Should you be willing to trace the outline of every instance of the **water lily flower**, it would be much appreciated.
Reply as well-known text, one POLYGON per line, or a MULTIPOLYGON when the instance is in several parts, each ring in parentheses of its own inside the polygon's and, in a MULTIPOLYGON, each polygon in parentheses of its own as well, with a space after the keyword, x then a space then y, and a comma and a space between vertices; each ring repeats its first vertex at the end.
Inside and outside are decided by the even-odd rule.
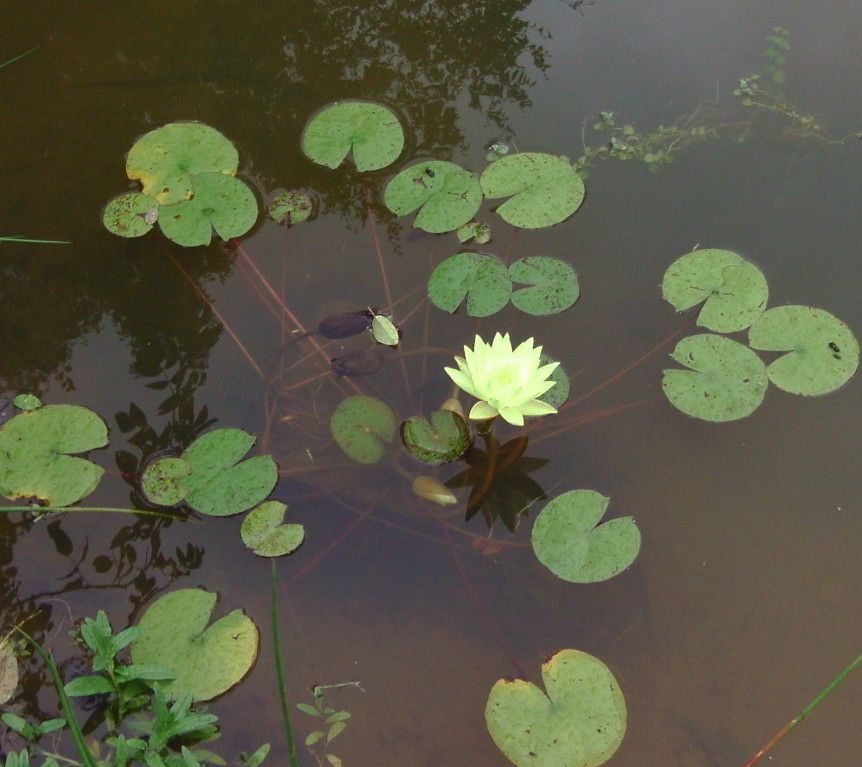
POLYGON ((470 409, 469 418, 476 420, 488 419, 499 415, 509 423, 519 426, 524 425, 524 416, 536 416, 557 413, 556 408, 537 399, 557 383, 546 379, 560 363, 555 362, 541 366, 540 361, 542 346, 534 347, 534 338, 529 338, 513 350, 509 334, 501 335, 498 331, 490 345, 477 335, 473 349, 464 346, 465 357, 454 357, 459 369, 445 368, 446 372, 459 388, 481 400, 470 409))

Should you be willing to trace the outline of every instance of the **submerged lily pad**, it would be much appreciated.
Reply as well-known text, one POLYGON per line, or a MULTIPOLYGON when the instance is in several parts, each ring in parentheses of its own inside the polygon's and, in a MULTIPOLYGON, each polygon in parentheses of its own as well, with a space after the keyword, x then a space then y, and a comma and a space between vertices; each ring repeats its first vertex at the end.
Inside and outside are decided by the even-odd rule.
POLYGON ((529 229, 550 226, 564 220, 574 213, 582 203, 585 192, 583 182, 568 158, 543 153, 525 152, 501 157, 486 167, 480 179, 481 189, 488 199, 512 197, 498 207, 496 212, 511 225, 529 229))
POLYGON ((697 321, 698 325, 718 333, 730 333, 748 328, 763 312, 768 298, 768 289, 765 277, 757 267, 734 252, 716 249, 695 250, 679 258, 666 270, 662 284, 663 297, 679 312, 705 302, 697 321))
POLYGON ((666 369, 663 374, 662 389, 672 405, 689 415, 706 420, 718 422, 734 420, 746 417, 760 405, 764 397, 768 382, 765 365, 751 349, 735 341, 714 334, 701 334, 681 339, 670 356, 690 370, 666 369))
POLYGON ((278 557, 292 552, 300 546, 304 538, 304 527, 300 524, 282 524, 287 505, 278 501, 267 501, 250 511, 242 523, 240 534, 244 543, 257 554, 264 557, 278 557))
POLYGON ((536 519, 532 533, 532 545, 538 559, 557 576, 570 582, 585 583, 609 579, 631 565, 640 551, 641 535, 632 517, 617 518, 599 525, 610 499, 590 490, 576 490, 564 493, 550 501, 536 519))
POLYGON ((825 310, 805 306, 783 306, 768 310, 749 329, 749 342, 753 348, 766 351, 790 352, 774 360, 767 368, 767 376, 776 386, 790 393, 813 396, 827 393, 842 387, 856 371, 859 363, 859 344, 847 325, 825 310))
POLYGON ((153 130, 138 139, 128 153, 126 167, 128 178, 141 182, 144 193, 155 198, 160 205, 172 205, 192 197, 194 191, 192 177, 198 174, 212 172, 234 175, 238 167, 238 154, 232 143, 216 129, 201 123, 193 122, 174 122, 153 130))
POLYGON ((106 424, 97 414, 85 407, 65 404, 45 406, 18 414, 0 426, 0 494, 10 499, 35 498, 50 506, 68 506, 89 495, 97 486, 104 472, 101 467, 85 459, 71 455, 103 447, 108 443, 106 424))
POLYGON ((499 259, 484 254, 472 252, 463 252, 450 257, 439 264, 431 274, 428 284, 429 297, 434 304, 445 311, 453 313, 466 298, 468 315, 478 317, 488 316, 500 310, 508 303, 513 288, 505 266, 499 259))
POLYGON ((558 259, 545 257, 526 257, 509 265, 508 276, 513 283, 525 284, 531 286, 512 292, 511 302, 520 310, 533 315, 547 315, 561 312, 570 307, 577 301, 579 294, 579 287, 576 273, 570 265, 558 259))
POLYGON ((401 436, 406 448, 411 455, 425 462, 435 464, 443 464, 459 458, 469 447, 471 439, 469 426, 461 416, 449 410, 440 410, 432 413, 430 422, 425 418, 418 416, 411 417, 401 425, 401 436))
MULTIPOLYGON (((563 405, 569 397, 571 386, 570 380, 562 365, 558 364, 548 377, 548 380, 554 381, 555 385, 537 398, 557 409, 563 405)), ((540 357, 540 367, 553 363, 558 361, 550 357, 543 352, 540 357)))
POLYGON ((386 450, 386 444, 392 442, 396 429, 396 420, 394 414, 387 404, 373 397, 363 395, 349 396, 339 404, 331 418, 330 424, 333 435, 338 445, 349 457, 358 462, 368 464, 375 463, 382 458, 386 450))
POLYGON ((276 223, 281 224, 294 225, 308 220, 314 210, 314 204, 312 199, 307 193, 296 191, 286 191, 275 196, 267 208, 267 216, 276 223))
POLYGON ((134 192, 119 195, 108 202, 104 209, 102 218, 103 224, 110 232, 116 235, 128 238, 139 237, 149 232, 158 218, 159 205, 155 198, 142 193, 134 192))
POLYGON ((314 115, 305 126, 301 141, 303 151, 313 162, 331 168, 337 168, 352 150, 353 163, 359 171, 369 171, 383 168, 395 162, 404 147, 404 133, 397 115, 389 108, 379 104, 351 100, 332 104, 314 115))
POLYGON ((237 178, 220 173, 200 173, 193 177, 194 196, 187 200, 161 209, 158 221, 164 235, 178 244, 189 247, 210 244, 213 229, 224 241, 244 235, 254 226, 258 216, 258 204, 253 192, 244 182, 237 178))
POLYGON ((397 216, 404 216, 418 209, 414 223, 415 227, 431 233, 441 233, 455 230, 470 221, 479 209, 482 201, 482 192, 476 175, 453 163, 442 161, 429 161, 414 165, 402 171, 390 180, 384 191, 384 204, 397 216))
POLYGON ((215 593, 193 588, 168 593, 151 604, 137 623, 144 632, 130 644, 133 664, 160 666, 171 670, 176 676, 172 681, 163 683, 172 699, 189 692, 195 702, 208 701, 236 685, 253 666, 258 654, 259 636, 255 623, 240 610, 233 611, 207 626, 218 598, 215 593))
POLYGON ((624 697, 614 676, 604 663, 587 653, 567 648, 559 652, 542 665, 542 676, 546 691, 525 680, 498 680, 491 689, 485 712, 487 726, 491 737, 507 758, 520 767, 597 767, 611 758, 625 735, 627 715, 624 697))

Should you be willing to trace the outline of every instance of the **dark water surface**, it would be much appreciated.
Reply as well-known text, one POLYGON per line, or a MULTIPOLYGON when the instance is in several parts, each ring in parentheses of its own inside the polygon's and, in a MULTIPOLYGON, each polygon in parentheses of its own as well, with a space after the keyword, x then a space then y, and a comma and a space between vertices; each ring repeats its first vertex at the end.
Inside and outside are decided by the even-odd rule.
MULTIPOLYGON (((388 305, 377 250, 400 318, 419 305, 432 266, 458 249, 454 236, 416 237, 406 220, 370 223, 356 173, 320 170, 303 158, 297 143, 307 116, 336 98, 381 100, 399 110, 411 133, 410 158, 440 158, 481 171, 486 143, 501 136, 522 149, 579 156, 582 124, 607 109, 644 130, 688 112, 761 67, 764 39, 776 24, 791 30, 786 89, 802 110, 822 116, 832 137, 862 130, 860 15, 857 4, 680 0, 598 0, 577 12, 562 2, 161 2, 1 2, 0 61, 39 45, 37 52, 1 70, 0 234, 71 240, 68 246, 0 243, 0 374, 5 392, 36 391, 45 401, 87 404, 109 421, 112 443, 97 459, 111 471, 127 470, 165 441, 127 441, 147 423, 158 433, 173 420, 180 440, 200 417, 265 435, 264 383, 211 310, 213 306, 269 374, 303 357, 252 289, 243 270, 247 256, 272 282, 306 329, 328 313, 388 305), (180 118, 200 120, 218 128, 239 147, 242 175, 264 195, 277 188, 314 188, 320 207, 317 219, 291 231, 261 223, 233 254, 219 246, 182 250, 155 234, 125 242, 102 230, 99 211, 109 198, 127 188, 123 155, 139 134, 180 118), (171 259, 172 254, 210 298, 204 303, 171 259), (176 398, 151 385, 172 378, 176 398)), ((335 692, 331 701, 354 715, 333 749, 348 765, 505 765, 484 727, 484 702, 495 679, 518 672, 499 644, 535 682, 543 655, 569 646, 596 654, 615 671, 629 706, 629 732, 611 764, 650 767, 740 766, 860 652, 862 507, 859 381, 828 397, 805 400, 770 389, 763 406, 744 421, 718 425, 689 420, 659 398, 663 351, 579 406, 578 414, 654 397, 652 402, 547 440, 537 431, 529 454, 552 459, 535 477, 549 494, 588 487, 610 496, 612 516, 634 515, 645 540, 636 566, 609 582, 581 587, 556 580, 520 545, 487 557, 473 546, 483 523, 450 517, 450 534, 393 470, 362 472, 334 465, 324 440, 336 389, 324 378, 301 387, 282 406, 266 443, 287 473, 276 492, 308 532, 304 547, 279 563, 288 683, 295 699, 310 699, 310 685, 359 679, 364 689, 335 692), (314 562, 361 514, 367 515, 329 554, 314 562), (453 550, 483 607, 477 607, 453 559, 453 550)), ((570 261, 580 276, 582 296, 574 308, 553 318, 530 318, 510 308, 481 323, 421 307, 403 325, 407 394, 399 363, 360 385, 390 397, 400 416, 434 408, 448 392, 441 368, 477 330, 535 337, 573 376, 573 392, 587 392, 654 347, 683 322, 661 299, 658 285, 669 262, 698 245, 734 249, 761 266, 770 283, 770 304, 799 303, 822 307, 862 333, 860 177, 862 147, 801 145, 776 131, 753 142, 707 141, 655 175, 639 164, 601 163, 591 169, 585 204, 573 218, 551 229, 517 233, 489 214, 495 237, 488 249, 509 259, 545 254, 570 261)), ((63 658, 70 618, 108 610, 117 629, 136 617, 157 590, 197 586, 220 591, 223 609, 245 608, 262 629, 262 657, 246 681, 212 706, 225 726, 219 750, 229 757, 271 740, 271 764, 285 764, 268 621, 268 565, 240 543, 238 518, 169 525, 81 513, 46 524, 1 517, 4 625, 40 606, 50 610, 39 635, 63 658)), ((862 753, 858 716, 862 679, 853 677, 775 750, 772 765, 857 764, 862 753)), ((91 500, 103 505, 128 505, 129 485, 109 475, 91 500)), ((529 519, 514 538, 494 530, 506 543, 527 543, 529 519)), ((319 368, 298 366, 296 375, 317 377, 319 368)), ((56 704, 43 693, 43 714, 56 704)), ((300 735, 312 728, 297 714, 300 735)))

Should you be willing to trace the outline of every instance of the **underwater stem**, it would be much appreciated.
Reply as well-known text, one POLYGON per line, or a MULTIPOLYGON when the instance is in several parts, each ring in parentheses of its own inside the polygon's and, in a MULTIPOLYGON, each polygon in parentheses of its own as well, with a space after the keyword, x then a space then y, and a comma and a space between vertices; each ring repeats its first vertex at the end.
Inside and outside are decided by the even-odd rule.
POLYGON ((278 596, 276 566, 276 559, 271 557, 271 619, 274 649, 277 677, 282 714, 291 767, 299 767, 296 744, 293 734, 290 717, 289 703, 287 695, 280 640, 278 612, 278 596))

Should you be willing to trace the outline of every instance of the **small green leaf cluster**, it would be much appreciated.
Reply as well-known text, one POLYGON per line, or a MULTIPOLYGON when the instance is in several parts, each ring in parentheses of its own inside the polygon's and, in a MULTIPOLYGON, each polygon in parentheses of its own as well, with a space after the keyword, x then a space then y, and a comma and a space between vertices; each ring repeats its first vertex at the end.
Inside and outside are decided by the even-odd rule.
POLYGON ((324 691, 333 687, 350 686, 358 686, 352 682, 335 685, 316 685, 313 690, 313 704, 297 703, 297 709, 319 720, 320 724, 319 728, 309 733, 305 740, 305 745, 315 758, 319 767, 327 763, 333 767, 341 767, 342 762, 340 758, 329 752, 329 744, 347 728, 347 720, 351 718, 351 714, 345 710, 337 710, 324 704, 324 691))

